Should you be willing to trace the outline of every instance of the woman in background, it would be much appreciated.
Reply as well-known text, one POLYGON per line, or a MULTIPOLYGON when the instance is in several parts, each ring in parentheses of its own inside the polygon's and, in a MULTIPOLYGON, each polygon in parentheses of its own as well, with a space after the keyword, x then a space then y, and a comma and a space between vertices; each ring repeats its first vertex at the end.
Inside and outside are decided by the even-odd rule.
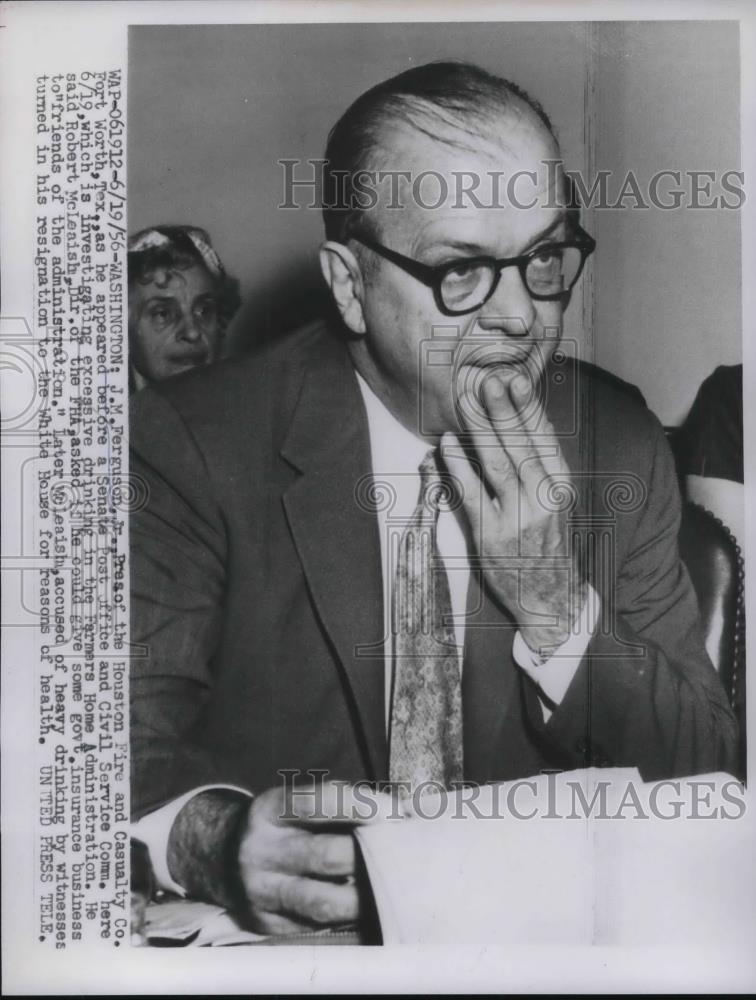
POLYGON ((676 446, 680 472, 684 476, 686 493, 689 499, 707 508, 724 523, 735 537, 742 550, 744 530, 743 413, 743 364, 730 366, 720 366, 702 383, 692 407, 680 431, 676 446))
POLYGON ((225 331, 240 303, 237 281, 228 276, 205 230, 185 225, 161 225, 140 231, 129 239, 128 250, 130 390, 134 391, 151 382, 159 381, 195 367, 212 363, 220 357, 225 331))

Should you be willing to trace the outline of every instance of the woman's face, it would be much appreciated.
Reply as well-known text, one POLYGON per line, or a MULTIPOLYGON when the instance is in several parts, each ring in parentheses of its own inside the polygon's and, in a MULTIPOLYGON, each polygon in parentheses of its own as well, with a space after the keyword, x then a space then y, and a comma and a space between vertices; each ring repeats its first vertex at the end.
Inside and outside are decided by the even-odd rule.
POLYGON ((136 282, 129 292, 129 332, 132 364, 147 381, 158 381, 200 365, 210 364, 219 357, 223 333, 216 283, 205 267, 197 264, 184 269, 156 268, 148 283, 136 282))

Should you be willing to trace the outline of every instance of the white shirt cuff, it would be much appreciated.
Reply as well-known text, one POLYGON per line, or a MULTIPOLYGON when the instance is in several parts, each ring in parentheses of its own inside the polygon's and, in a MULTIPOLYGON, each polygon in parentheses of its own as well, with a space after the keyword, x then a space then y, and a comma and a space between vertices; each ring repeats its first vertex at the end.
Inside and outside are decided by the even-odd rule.
MULTIPOLYGON (((601 602, 595 590, 588 584, 588 591, 585 603, 570 635, 551 655, 548 660, 541 662, 540 658, 526 643, 519 629, 516 633, 512 650, 515 661, 528 675, 554 705, 560 704, 580 664, 598 624, 601 602)), ((545 723, 553 713, 541 699, 541 704, 545 723)))
POLYGON ((131 829, 132 835, 146 845, 156 882, 158 888, 185 897, 187 891, 172 879, 168 867, 167 851, 170 832, 174 821, 185 804, 197 795, 207 790, 227 789, 239 792, 251 799, 252 795, 248 790, 232 785, 205 785, 194 789, 160 807, 132 824, 131 829))

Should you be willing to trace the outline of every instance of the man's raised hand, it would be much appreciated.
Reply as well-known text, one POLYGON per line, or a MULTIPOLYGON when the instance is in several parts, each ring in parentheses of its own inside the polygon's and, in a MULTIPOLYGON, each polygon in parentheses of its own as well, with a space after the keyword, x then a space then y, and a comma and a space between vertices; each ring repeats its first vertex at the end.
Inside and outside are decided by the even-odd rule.
POLYGON ((464 504, 473 534, 473 542, 493 593, 515 618, 529 647, 542 654, 565 641, 584 604, 588 589, 570 544, 566 510, 552 498, 569 487, 570 472, 553 429, 540 406, 532 406, 533 387, 528 377, 503 367, 485 379, 481 394, 486 413, 470 399, 459 401, 475 456, 472 461, 452 434, 443 435, 442 452, 448 469, 462 484, 464 504))

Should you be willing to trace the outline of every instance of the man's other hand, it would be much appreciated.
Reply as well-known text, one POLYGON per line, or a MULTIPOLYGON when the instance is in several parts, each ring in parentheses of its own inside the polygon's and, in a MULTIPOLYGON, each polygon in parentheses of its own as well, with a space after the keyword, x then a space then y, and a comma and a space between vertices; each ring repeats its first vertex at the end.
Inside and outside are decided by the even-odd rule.
POLYGON ((259 933, 286 934, 352 923, 360 917, 360 890, 355 881, 355 843, 352 834, 354 827, 381 815, 389 815, 392 800, 387 795, 343 785, 326 783, 314 789, 292 790, 275 787, 255 797, 249 808, 239 847, 239 869, 248 900, 250 926, 259 933))

